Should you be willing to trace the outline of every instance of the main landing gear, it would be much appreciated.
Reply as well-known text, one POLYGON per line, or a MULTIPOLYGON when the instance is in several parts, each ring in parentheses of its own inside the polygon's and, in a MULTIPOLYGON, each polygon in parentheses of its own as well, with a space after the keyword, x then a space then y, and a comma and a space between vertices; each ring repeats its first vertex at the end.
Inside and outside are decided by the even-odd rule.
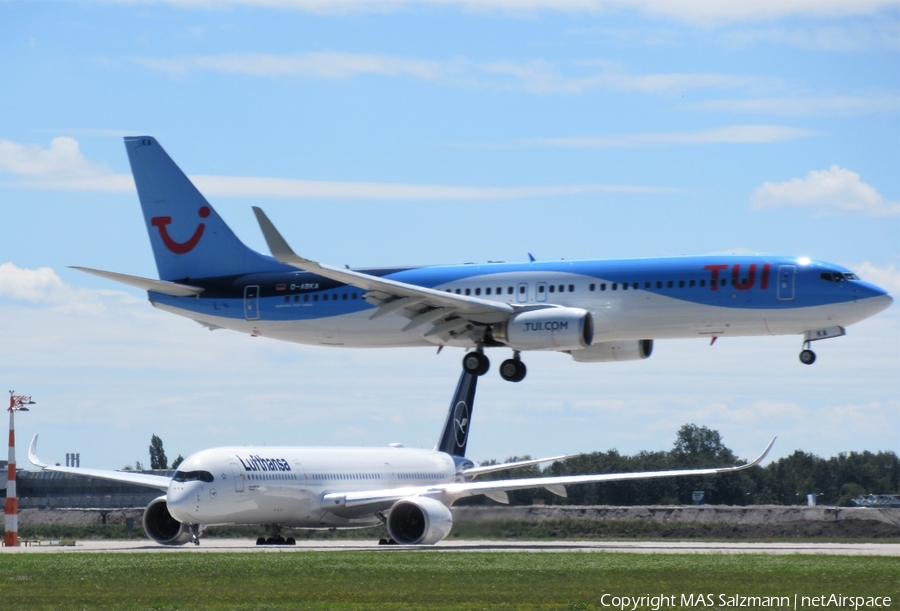
POLYGON ((265 545, 283 545, 292 546, 296 544, 296 540, 292 537, 285 538, 280 534, 281 528, 278 524, 267 524, 265 527, 269 537, 259 537, 256 542, 256 545, 260 546, 265 545))
MULTIPOLYGON (((466 353, 462 361, 463 370, 470 375, 481 376, 488 372, 490 368, 490 360, 483 354, 483 349, 480 348, 475 351, 466 353)), ((513 358, 503 361, 499 369, 501 377, 505 380, 511 382, 520 382, 525 378, 527 371, 525 364, 520 359, 520 355, 519 351, 514 351, 513 358)))

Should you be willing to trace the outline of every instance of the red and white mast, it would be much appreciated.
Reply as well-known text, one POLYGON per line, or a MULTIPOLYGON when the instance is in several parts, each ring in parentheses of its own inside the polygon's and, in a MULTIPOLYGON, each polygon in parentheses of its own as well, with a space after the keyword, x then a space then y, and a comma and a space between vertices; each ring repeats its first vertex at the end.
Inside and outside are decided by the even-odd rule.
POLYGON ((29 411, 26 405, 34 404, 30 396, 14 396, 14 391, 10 391, 9 422, 9 441, 6 499, 5 504, 5 525, 4 544, 8 547, 18 547, 18 501, 16 485, 15 438, 14 417, 15 411, 29 411))

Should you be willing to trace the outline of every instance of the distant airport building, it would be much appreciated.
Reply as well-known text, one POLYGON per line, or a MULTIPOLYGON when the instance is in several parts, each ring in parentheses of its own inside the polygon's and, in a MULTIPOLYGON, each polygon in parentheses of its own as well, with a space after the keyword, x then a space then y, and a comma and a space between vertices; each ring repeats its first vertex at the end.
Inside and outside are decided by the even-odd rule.
MULTIPOLYGON (((18 470, 17 475, 17 484, 20 509, 38 508, 43 509, 109 509, 144 508, 155 498, 162 495, 163 491, 150 489, 146 487, 109 481, 97 478, 55 472, 18 470)), ((170 476, 174 474, 174 470, 145 470, 136 472, 170 476)), ((3 475, 0 484, 5 498, 6 460, 0 463, 3 475)))

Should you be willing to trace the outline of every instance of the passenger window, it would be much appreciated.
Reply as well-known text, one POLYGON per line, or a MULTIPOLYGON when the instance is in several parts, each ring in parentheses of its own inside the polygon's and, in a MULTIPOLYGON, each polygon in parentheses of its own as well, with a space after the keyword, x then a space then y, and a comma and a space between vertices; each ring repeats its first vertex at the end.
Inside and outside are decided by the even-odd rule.
POLYGON ((502 287, 497 287, 496 290, 496 294, 498 295, 502 295, 502 287))
POLYGON ((475 291, 475 295, 480 295, 481 293, 481 288, 476 288, 475 291))
POLYGON ((559 285, 559 292, 565 292, 565 286, 563 285, 559 285))
POLYGON ((512 286, 509 286, 507 289, 507 294, 513 294, 514 291, 512 286))
POLYGON ((290 301, 290 297, 289 295, 285 295, 284 300, 285 303, 289 303, 290 301))
POLYGON ((634 282, 632 286, 632 287, 634 290, 638 290, 639 286, 639 284, 638 282, 634 282))
MULTIPOLYGON (((627 283, 623 283, 622 286, 623 290, 628 290, 629 286, 629 284, 627 283)), ((614 287, 614 291, 615 289, 615 285, 613 285, 614 287)))
POLYGON ((343 293, 342 296, 342 300, 347 300, 348 296, 348 294, 347 293, 343 293))
POLYGON ((471 295, 471 290, 470 288, 466 288, 465 291, 465 295, 467 296, 471 295))
POLYGON ((298 294, 296 295, 294 295, 294 303, 299 302, 300 299, 300 295, 298 294))
POLYGON ((668 282, 667 280, 667 288, 673 288, 674 284, 673 281, 669 280, 668 282))
POLYGON ((656 287, 657 289, 661 289, 662 287, 662 281, 657 281, 656 283, 656 287))
POLYGON ((691 287, 695 287, 696 283, 696 281, 694 280, 690 280, 689 282, 689 286, 691 287))
POLYGON ((589 291, 591 291, 591 292, 595 291, 595 283, 594 285, 593 283, 589 285, 589 291))
POLYGON ((721 279, 720 283, 722 287, 727 285, 727 279, 721 279))
POLYGON ((486 296, 487 295, 491 295, 492 291, 492 289, 491 287, 487 287, 485 291, 486 296))
POLYGON ((705 279, 701 279, 700 282, 699 286, 701 287, 705 287, 706 285, 705 279))
POLYGON ((459 295, 461 293, 460 289, 456 288, 458 289, 455 289, 455 294, 459 295))
POLYGON ((322 300, 325 301, 327 301, 329 299, 329 295, 327 294, 323 294, 322 296, 322 300))
POLYGON ((618 284, 616 283, 612 283, 611 288, 611 290, 616 291, 618 286, 618 284))
POLYGON ((606 283, 601 283, 600 285, 600 289, 601 291, 605 291, 607 286, 606 283))
POLYGON ((527 288, 523 285, 519 287, 519 292, 520 294, 524 294, 526 289, 527 288))
POLYGON ((680 280, 679 283, 679 288, 684 288, 685 286, 685 282, 684 280, 680 280))
MULTIPOLYGON (((554 293, 555 291, 555 286, 550 284, 548 289, 550 293, 554 293)), ((539 292, 542 292, 540 288, 539 287, 539 292)))
POLYGON ((645 290, 652 288, 651 287, 651 282, 647 281, 646 283, 645 281, 645 290))
POLYGON ((319 298, 318 294, 314 294, 316 295, 313 295, 313 301, 318 301, 319 299, 319 298))
POLYGON ((309 295, 307 294, 306 293, 303 297, 303 301, 306 302, 310 301, 309 300, 309 295))

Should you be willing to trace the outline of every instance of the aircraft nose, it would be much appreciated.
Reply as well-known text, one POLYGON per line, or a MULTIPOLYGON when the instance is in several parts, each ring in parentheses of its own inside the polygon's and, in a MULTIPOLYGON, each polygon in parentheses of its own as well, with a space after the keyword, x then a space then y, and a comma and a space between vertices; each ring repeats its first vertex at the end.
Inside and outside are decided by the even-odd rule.
POLYGON ((190 485, 173 483, 169 486, 166 497, 166 502, 168 510, 171 516, 177 520, 183 522, 189 522, 188 513, 192 496, 190 485))

